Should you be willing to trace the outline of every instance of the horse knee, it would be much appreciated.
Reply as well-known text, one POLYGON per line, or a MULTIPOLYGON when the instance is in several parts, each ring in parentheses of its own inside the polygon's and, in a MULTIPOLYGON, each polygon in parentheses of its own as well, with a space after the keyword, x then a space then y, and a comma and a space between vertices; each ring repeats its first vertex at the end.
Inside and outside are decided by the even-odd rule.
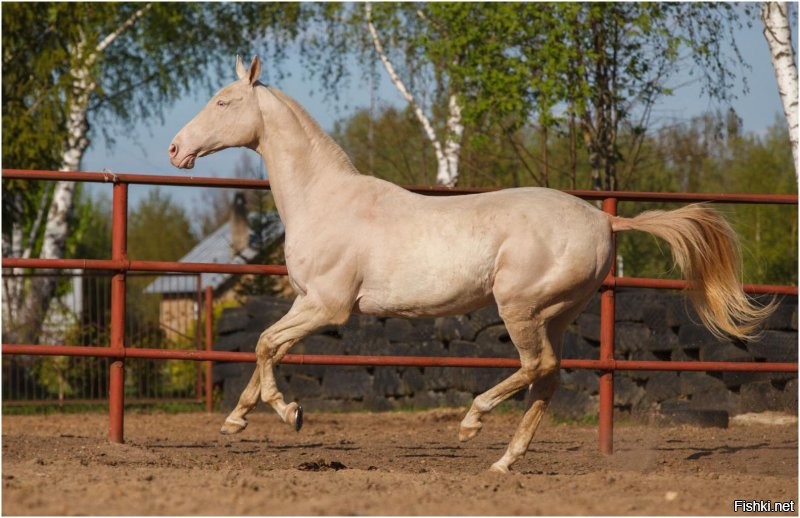
POLYGON ((553 367, 543 369, 532 383, 529 390, 530 396, 532 400, 549 400, 552 395, 560 384, 560 368, 556 365, 553 367))
POLYGON ((256 357, 260 361, 266 361, 273 357, 277 349, 265 330, 260 336, 255 348, 256 357))
POLYGON ((553 358, 543 358, 532 361, 526 362, 522 364, 520 371, 527 384, 537 383, 541 380, 549 380, 554 377, 557 380, 560 375, 560 365, 557 359, 553 358))
POLYGON ((558 384, 560 380, 560 363, 557 361, 551 361, 544 364, 540 367, 540 377, 543 381, 547 381, 549 383, 554 383, 558 384))

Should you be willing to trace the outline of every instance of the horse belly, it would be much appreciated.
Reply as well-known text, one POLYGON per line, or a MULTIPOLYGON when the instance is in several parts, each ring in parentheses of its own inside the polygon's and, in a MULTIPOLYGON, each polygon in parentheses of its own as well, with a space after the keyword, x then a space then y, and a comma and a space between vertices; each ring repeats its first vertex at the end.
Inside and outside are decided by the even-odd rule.
POLYGON ((488 246, 462 242, 456 243, 440 242, 421 247, 419 243, 410 250, 406 250, 391 257, 387 255, 370 269, 370 274, 366 276, 355 309, 362 313, 381 316, 424 317, 460 314, 493 302, 492 289, 495 256, 488 246))

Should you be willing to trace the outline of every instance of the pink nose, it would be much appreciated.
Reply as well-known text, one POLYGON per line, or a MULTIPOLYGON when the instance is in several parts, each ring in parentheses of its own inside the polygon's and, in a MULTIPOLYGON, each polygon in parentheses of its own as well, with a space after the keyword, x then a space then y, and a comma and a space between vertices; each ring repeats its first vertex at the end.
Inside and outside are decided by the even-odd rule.
POLYGON ((178 147, 173 143, 169 146, 168 150, 169 156, 170 158, 174 158, 177 154, 178 150, 178 147))

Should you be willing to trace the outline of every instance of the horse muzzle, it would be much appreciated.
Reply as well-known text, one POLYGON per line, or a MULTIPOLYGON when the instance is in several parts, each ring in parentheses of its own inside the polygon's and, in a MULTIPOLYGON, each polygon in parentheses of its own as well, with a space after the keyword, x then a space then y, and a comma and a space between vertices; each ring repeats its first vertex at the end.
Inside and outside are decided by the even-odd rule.
POLYGON ((195 161, 197 157, 197 153, 182 154, 178 145, 174 142, 169 145, 168 152, 172 165, 181 169, 193 169, 195 161))

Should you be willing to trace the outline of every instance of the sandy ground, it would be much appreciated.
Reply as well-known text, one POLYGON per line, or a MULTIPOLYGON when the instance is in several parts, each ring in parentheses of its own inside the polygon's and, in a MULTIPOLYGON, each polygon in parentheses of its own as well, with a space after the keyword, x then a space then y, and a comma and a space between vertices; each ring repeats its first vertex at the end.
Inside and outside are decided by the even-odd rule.
POLYGON ((487 416, 482 433, 467 444, 455 440, 463 410, 440 410, 416 413, 307 414, 303 431, 296 433, 269 412, 253 413, 248 429, 235 437, 217 434, 223 415, 126 413, 126 444, 107 443, 107 414, 28 416, 4 416, 2 423, 2 511, 4 515, 366 515, 731 515, 735 500, 798 501, 798 456, 797 425, 736 424, 727 429, 616 425, 614 456, 603 456, 597 452, 597 432, 594 426, 562 425, 545 421, 525 458, 506 476, 485 471, 502 454, 521 414, 514 411, 487 416))

